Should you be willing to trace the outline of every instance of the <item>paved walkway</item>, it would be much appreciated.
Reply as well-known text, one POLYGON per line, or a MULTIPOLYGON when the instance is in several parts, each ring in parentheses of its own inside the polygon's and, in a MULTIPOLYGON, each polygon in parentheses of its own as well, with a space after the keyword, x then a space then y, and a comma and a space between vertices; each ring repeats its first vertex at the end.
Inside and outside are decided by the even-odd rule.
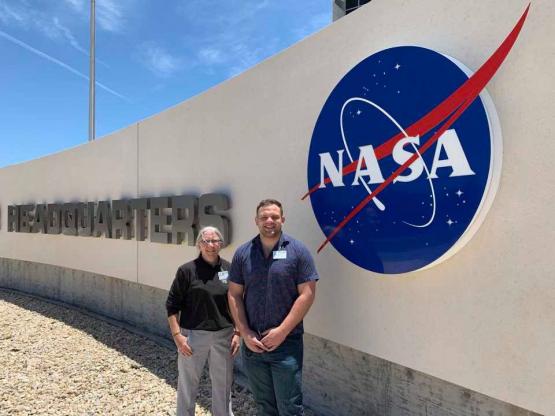
MULTIPOLYGON (((77 310, 18 293, 0 290, 0 415, 174 415, 176 388, 176 351, 157 344, 151 340, 99 319, 92 317, 77 310)), ((233 408, 236 416, 255 415, 254 404, 249 394, 235 384, 233 391, 233 408)), ((210 415, 210 390, 209 381, 205 373, 201 381, 200 394, 197 404, 196 415, 210 415)))

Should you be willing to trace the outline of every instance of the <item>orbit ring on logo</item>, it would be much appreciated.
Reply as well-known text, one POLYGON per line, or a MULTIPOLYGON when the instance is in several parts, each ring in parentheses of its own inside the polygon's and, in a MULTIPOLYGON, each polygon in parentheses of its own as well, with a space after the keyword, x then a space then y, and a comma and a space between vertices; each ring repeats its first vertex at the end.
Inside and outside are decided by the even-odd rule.
POLYGON ((435 265, 451 256, 469 241, 479 227, 492 203, 500 178, 502 149, 501 130, 492 100, 484 88, 504 60, 517 38, 528 12, 528 7, 515 27, 494 54, 474 73, 452 58, 422 47, 405 46, 386 49, 369 56, 348 72, 332 91, 322 109, 315 126, 310 146, 307 168, 309 190, 303 199, 310 196, 313 212, 326 238, 318 252, 329 242, 349 261, 370 271, 388 274, 411 272, 435 265))

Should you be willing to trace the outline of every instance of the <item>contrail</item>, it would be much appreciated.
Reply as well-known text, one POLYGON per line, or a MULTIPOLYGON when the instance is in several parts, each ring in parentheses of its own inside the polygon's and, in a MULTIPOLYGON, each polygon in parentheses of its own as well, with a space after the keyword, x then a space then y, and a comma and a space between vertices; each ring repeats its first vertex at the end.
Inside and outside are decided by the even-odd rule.
MULTIPOLYGON (((35 54, 52 62, 74 74, 88 81, 89 77, 74 68, 59 60, 47 54, 12 36, 1 30, 0 31, 0 36, 17 45, 35 54)), ((128 98, 108 87, 104 85, 99 82, 94 83, 100 87, 100 88, 117 97, 127 102, 131 102, 128 98)))

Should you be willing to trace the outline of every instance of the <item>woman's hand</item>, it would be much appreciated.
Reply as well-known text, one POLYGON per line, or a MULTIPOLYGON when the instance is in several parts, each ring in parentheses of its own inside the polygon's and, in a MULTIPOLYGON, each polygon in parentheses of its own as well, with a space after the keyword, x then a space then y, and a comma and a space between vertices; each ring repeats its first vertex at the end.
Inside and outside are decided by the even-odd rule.
POLYGON ((191 348, 188 342, 188 338, 181 334, 179 334, 174 337, 174 341, 177 347, 179 353, 180 353, 187 357, 192 356, 193 353, 191 348))
POLYGON ((235 334, 234 334, 231 339, 231 343, 230 345, 231 349, 231 353, 232 357, 235 357, 237 354, 239 350, 240 346, 240 336, 235 334))

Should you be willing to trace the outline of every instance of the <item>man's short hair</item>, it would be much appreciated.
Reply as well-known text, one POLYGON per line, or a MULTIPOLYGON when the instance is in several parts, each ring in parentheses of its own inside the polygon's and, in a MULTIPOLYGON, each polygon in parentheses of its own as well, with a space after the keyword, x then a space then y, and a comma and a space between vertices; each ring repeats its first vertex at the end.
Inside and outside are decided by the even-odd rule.
POLYGON ((279 207, 281 216, 283 217, 283 209, 282 205, 278 200, 274 199, 263 199, 265 200, 260 201, 256 209, 256 215, 258 215, 259 209, 266 206, 275 205, 279 207))

